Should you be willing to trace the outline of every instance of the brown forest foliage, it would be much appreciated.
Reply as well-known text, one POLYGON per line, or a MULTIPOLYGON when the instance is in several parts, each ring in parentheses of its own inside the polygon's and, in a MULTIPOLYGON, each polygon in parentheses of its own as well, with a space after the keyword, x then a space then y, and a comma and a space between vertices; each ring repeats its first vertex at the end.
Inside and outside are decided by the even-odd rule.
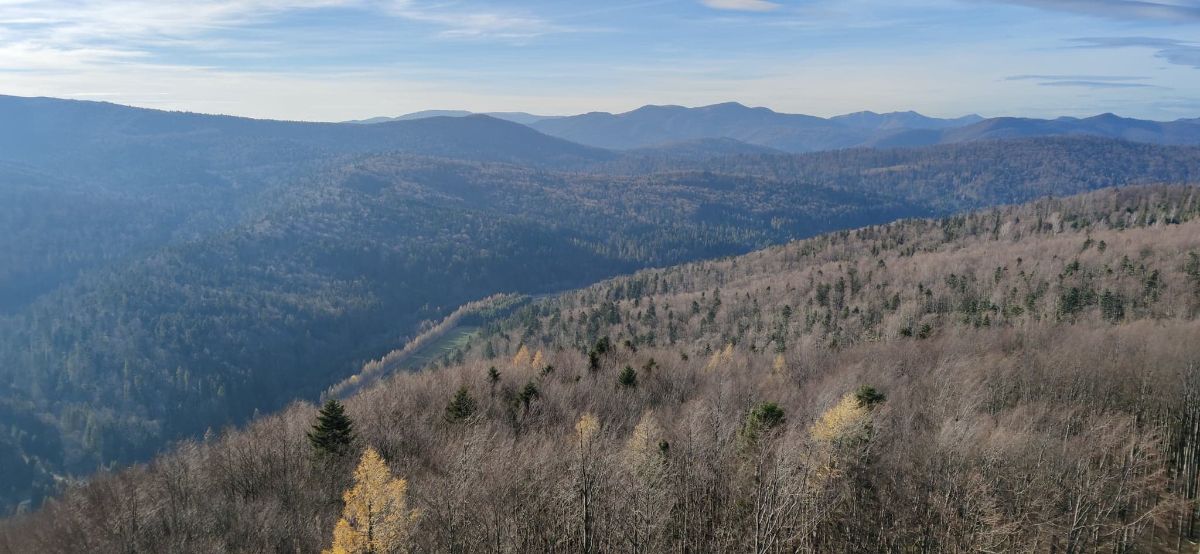
MULTIPOLYGON (((639 273, 538 302, 495 324, 467 347, 464 363, 393 377, 346 400, 363 448, 373 448, 407 484, 406 506, 420 512, 403 548, 418 552, 543 551, 628 552, 963 552, 1196 552, 1200 415, 1200 188, 1120 189, 937 220, 907 221, 819 237, 738 257, 639 273), (454 418, 444 408, 459 396, 454 418)), ((0 552, 318 551, 331 543, 358 455, 337 459, 315 456, 304 437, 316 408, 304 403, 217 438, 183 444, 149 464, 105 475, 0 528, 0 552)))

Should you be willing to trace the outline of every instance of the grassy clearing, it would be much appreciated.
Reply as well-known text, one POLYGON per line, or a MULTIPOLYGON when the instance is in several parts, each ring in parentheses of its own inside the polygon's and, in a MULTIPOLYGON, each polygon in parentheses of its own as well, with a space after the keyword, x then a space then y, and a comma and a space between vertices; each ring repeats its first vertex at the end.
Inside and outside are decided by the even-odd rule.
POLYGON ((438 361, 444 355, 453 353, 457 349, 464 346, 480 331, 482 327, 465 325, 456 327, 448 331, 441 337, 420 348, 414 352, 400 364, 404 369, 419 370, 434 362, 438 361))

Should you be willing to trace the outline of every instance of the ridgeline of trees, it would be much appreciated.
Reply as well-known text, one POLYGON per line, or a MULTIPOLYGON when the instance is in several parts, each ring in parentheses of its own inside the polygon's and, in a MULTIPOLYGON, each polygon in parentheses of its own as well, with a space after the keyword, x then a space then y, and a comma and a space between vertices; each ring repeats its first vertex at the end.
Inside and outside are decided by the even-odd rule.
MULTIPOLYGON (((1160 147, 1087 139, 1047 139, 886 152, 849 151, 808 156, 733 156, 720 161, 657 158, 655 173, 556 143, 544 151, 531 146, 506 158, 529 166, 375 153, 365 137, 335 148, 316 128, 283 126, 287 140, 251 123, 219 120, 209 134, 134 131, 148 124, 140 111, 120 136, 62 145, 77 156, 66 161, 58 151, 0 165, 0 249, 0 411, 11 415, 0 420, 0 499, 8 512, 25 501, 33 506, 64 483, 110 465, 147 459, 173 439, 194 437, 316 395, 419 333, 420 322, 441 319, 460 304, 501 292, 538 293, 575 287, 640 268, 734 254, 827 231, 1113 184, 1193 180, 1200 174, 1200 149, 1160 147)), ((489 159, 487 140, 518 140, 523 132, 504 124, 458 120, 420 151, 489 159), (482 125, 491 131, 453 138, 482 125)), ((396 144, 408 144, 434 122, 415 129, 397 126, 396 144)), ((103 125, 88 136, 107 137, 112 129, 103 125)))
POLYGON ((1200 341, 1200 190, 1190 186, 1112 190, 934 220, 912 220, 825 235, 733 258, 646 271, 533 303, 489 328, 464 348, 464 363, 391 378, 346 400, 344 413, 353 423, 353 448, 331 454, 309 440, 330 418, 304 402, 220 436, 185 442, 149 464, 101 476, 0 527, 0 551, 362 551, 369 540, 396 551, 829 551, 1191 552, 1200 538, 1200 341))

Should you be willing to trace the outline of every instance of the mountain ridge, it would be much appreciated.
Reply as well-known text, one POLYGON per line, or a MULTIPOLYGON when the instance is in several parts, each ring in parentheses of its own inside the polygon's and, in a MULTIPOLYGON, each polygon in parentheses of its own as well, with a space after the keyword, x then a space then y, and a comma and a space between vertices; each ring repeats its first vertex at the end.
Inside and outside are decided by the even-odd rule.
MULTIPOLYGON (((58 482, 118 463, 141 462, 167 442, 200 434, 322 390, 363 359, 378 357, 456 304, 504 291, 539 293, 645 267, 735 254, 819 232, 1115 186, 1200 180, 1200 150, 1087 137, 1032 138, 901 149, 855 149, 788 155, 732 139, 699 139, 625 153, 583 146, 488 116, 440 117, 366 125, 269 121, 157 111, 90 102, 0 97, 0 275, 0 411, 25 413, 0 430, 0 507, 53 494, 58 482)), ((673 119, 688 108, 648 108, 654 117, 673 119)), ((744 112, 744 105, 712 107, 710 116, 744 112)))
POLYGON ((592 547, 620 551, 632 526, 648 550, 730 551, 762 535, 805 551, 972 550, 1034 551, 1066 543, 1090 552, 1118 546, 1150 551, 1169 550, 1193 533, 1190 455, 1200 441, 1195 429, 1199 344, 1189 339, 1200 329, 1200 198, 1196 186, 1111 189, 934 219, 912 219, 826 234, 733 257, 646 270, 537 300, 465 340, 423 372, 390 376, 344 400, 360 441, 353 456, 316 459, 306 434, 318 413, 305 401, 221 434, 181 443, 149 463, 99 475, 36 513, 0 523, 0 552, 72 552, 136 547, 140 551, 318 550, 329 542, 360 448, 375 448, 410 487, 409 506, 420 509, 407 538, 419 551, 478 550, 521 552, 543 542, 581 549, 579 505, 562 501, 588 485, 592 547), (1095 506, 1120 505, 1129 510, 1075 510, 1079 498, 1095 506), (783 522, 764 530, 754 523, 768 517, 783 522))

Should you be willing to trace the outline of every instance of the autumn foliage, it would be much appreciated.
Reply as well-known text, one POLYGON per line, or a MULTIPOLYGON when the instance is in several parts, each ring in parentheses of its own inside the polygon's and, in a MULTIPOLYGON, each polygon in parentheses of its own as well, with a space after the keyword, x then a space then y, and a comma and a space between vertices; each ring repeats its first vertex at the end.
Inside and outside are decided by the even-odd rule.
POLYGON ((383 460, 373 448, 367 447, 354 474, 354 486, 343 495, 344 510, 334 529, 332 549, 323 551, 327 554, 378 554, 407 552, 406 544, 417 517, 417 512, 407 509, 407 483, 404 479, 394 478, 383 460))
POLYGON ((642 272, 537 302, 488 328, 463 349, 463 362, 394 377, 345 401, 360 443, 372 446, 357 470, 314 464, 305 434, 318 414, 306 403, 206 442, 187 443, 149 465, 100 477, 0 531, 0 550, 15 552, 138 551, 319 551, 335 536, 361 549, 364 528, 381 529, 413 551, 449 552, 1194 552, 1200 535, 1200 340, 1200 190, 1178 187, 1117 190, 938 220, 916 220, 825 236, 734 258, 642 272), (636 369, 636 386, 619 385, 626 367, 636 369), (539 349, 552 372, 530 364, 539 349))

